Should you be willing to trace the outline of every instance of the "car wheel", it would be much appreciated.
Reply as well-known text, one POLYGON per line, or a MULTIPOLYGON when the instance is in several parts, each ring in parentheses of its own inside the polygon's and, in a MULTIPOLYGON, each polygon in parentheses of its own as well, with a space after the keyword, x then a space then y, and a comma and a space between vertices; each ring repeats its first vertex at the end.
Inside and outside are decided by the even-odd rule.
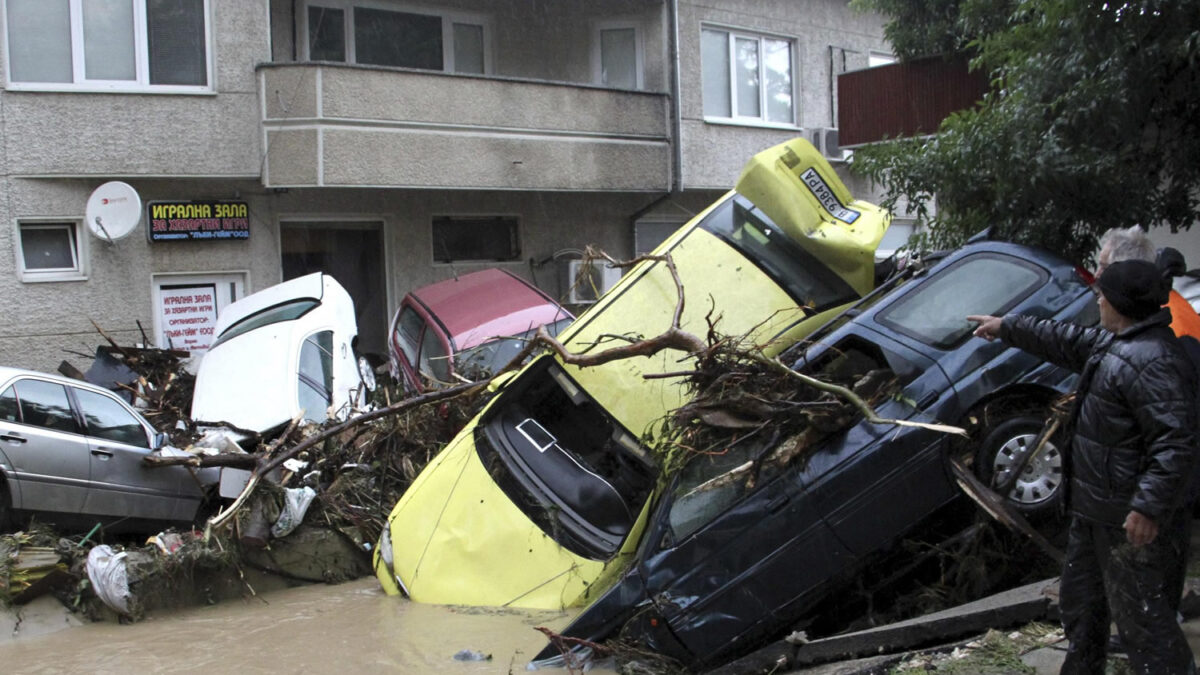
POLYGON ((367 391, 374 391, 377 385, 374 369, 369 360, 364 356, 359 356, 357 360, 357 364, 360 377, 367 391))
POLYGON ((981 479, 992 488, 1002 487, 1006 482, 1011 484, 1004 497, 1012 507, 1029 514, 1054 513, 1062 497, 1063 469, 1063 455, 1054 438, 1048 440, 1037 455, 1026 458, 1028 454, 1033 452, 1045 421, 1034 416, 1021 416, 1008 419, 993 427, 984 437, 975 460, 981 479))

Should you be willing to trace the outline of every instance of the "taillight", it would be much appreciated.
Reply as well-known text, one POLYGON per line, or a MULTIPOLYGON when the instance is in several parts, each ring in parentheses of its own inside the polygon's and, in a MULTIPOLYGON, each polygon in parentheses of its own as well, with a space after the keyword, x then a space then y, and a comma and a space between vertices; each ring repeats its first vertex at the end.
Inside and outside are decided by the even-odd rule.
POLYGON ((1086 285, 1090 286, 1094 284, 1096 280, 1094 275, 1087 269, 1081 266, 1075 266, 1075 272, 1077 275, 1086 285))

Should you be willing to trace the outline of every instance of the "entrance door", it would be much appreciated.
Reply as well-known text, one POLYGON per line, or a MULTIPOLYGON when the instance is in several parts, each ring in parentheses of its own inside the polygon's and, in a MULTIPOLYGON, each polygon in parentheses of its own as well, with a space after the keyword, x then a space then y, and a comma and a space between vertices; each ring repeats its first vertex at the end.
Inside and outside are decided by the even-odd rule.
POLYGON ((354 302, 358 329, 359 353, 386 356, 387 350, 385 337, 388 320, 386 313, 386 293, 384 280, 382 223, 378 221, 345 222, 337 221, 286 221, 281 223, 282 276, 285 281, 315 272, 323 272, 331 275, 347 290, 354 302))

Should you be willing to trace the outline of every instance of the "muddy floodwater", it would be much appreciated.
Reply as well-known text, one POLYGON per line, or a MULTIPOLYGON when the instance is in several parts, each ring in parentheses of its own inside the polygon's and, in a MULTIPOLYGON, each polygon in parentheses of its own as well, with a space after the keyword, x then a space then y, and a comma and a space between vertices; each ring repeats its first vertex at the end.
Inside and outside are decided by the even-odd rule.
POLYGON ((535 625, 562 630, 574 612, 558 612, 468 608, 423 605, 383 594, 373 577, 342 584, 309 586, 265 593, 251 598, 150 616, 131 626, 105 622, 59 628, 36 636, 30 623, 26 632, 0 642, 0 671, 7 673, 227 673, 272 673, 281 671, 315 673, 399 672, 424 673, 520 673, 547 642, 535 625), (488 661, 459 661, 453 657, 463 649, 491 656, 488 661))

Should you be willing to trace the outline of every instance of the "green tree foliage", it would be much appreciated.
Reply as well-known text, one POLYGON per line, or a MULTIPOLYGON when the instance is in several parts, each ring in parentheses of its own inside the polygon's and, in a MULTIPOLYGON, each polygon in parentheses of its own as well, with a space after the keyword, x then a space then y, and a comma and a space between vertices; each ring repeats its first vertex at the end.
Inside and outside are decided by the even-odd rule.
POLYGON ((973 54, 972 67, 987 72, 993 87, 977 107, 950 116, 932 138, 893 140, 857 150, 852 169, 885 185, 888 208, 906 202, 927 231, 913 245, 938 248, 958 245, 971 235, 991 225, 993 237, 1043 246, 1082 262, 1091 258, 1099 235, 1109 228, 1137 224, 1187 230, 1196 218, 1200 204, 1200 2, 1191 0, 1109 3, 1080 0, 1014 0, 984 8, 978 0, 859 0, 858 5, 875 8, 894 17, 886 30, 899 55, 910 58, 928 52, 921 45, 936 45, 938 49, 965 46, 973 54))

